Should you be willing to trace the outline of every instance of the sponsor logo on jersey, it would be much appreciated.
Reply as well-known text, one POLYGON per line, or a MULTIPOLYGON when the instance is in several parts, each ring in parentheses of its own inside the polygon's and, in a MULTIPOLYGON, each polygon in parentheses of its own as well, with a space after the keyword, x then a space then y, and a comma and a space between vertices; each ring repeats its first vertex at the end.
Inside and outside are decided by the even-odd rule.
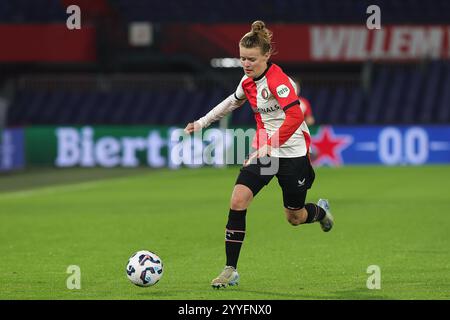
POLYGON ((290 91, 290 90, 286 85, 282 84, 283 85, 279 85, 276 89, 278 96, 282 98, 286 98, 289 95, 290 91))
POLYGON ((273 112, 279 110, 280 110, 280 106, 276 105, 274 106, 267 107, 265 108, 261 107, 257 107, 257 111, 260 113, 266 113, 273 112))

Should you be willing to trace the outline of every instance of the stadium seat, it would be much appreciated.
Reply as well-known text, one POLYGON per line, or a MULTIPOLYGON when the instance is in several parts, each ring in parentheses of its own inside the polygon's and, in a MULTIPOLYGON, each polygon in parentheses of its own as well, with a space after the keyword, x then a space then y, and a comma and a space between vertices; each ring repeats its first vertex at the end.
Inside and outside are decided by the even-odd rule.
POLYGON ((331 94, 330 89, 325 87, 326 88, 319 88, 316 93, 315 99, 316 100, 310 101, 315 115, 316 122, 319 124, 326 124, 330 123, 329 120, 328 113, 329 115, 330 109, 329 98, 331 94))
POLYGON ((361 123, 361 112, 363 111, 364 95, 364 91, 360 88, 355 88, 351 90, 350 97, 348 103, 345 107, 343 114, 344 118, 344 123, 350 125, 355 125, 361 123))
POLYGON ((421 86, 424 80, 424 77, 421 70, 410 70, 408 75, 409 79, 408 88, 406 92, 406 96, 402 106, 401 115, 401 122, 407 124, 411 124, 415 122, 415 118, 417 109, 418 109, 419 105, 418 101, 422 94, 421 90, 421 86))
POLYGON ((142 124, 144 123, 153 124, 157 123, 157 119, 159 118, 159 113, 164 111, 163 109, 159 109, 154 106, 154 102, 156 99, 156 93, 149 91, 142 92, 136 92, 135 96, 134 103, 131 110, 128 110, 128 115, 129 123, 133 125, 142 124))
POLYGON ((364 118, 364 122, 368 124, 373 124, 377 123, 379 114, 382 107, 384 103, 384 96, 386 91, 386 87, 388 83, 388 78, 390 75, 389 71, 387 67, 382 67, 379 71, 379 73, 376 78, 373 87, 369 96, 367 108, 366 107, 364 118))
POLYGON ((434 62, 430 64, 430 69, 427 74, 427 79, 425 82, 425 87, 422 96, 420 100, 419 114, 417 118, 421 123, 432 123, 436 112, 435 106, 437 105, 438 101, 438 91, 440 87, 440 82, 441 67, 439 63, 434 62))
POLYGON ((398 122, 399 110, 399 106, 404 106, 402 99, 404 95, 405 90, 407 90, 407 76, 406 72, 402 70, 398 70, 393 74, 392 79, 392 84, 389 88, 386 97, 385 101, 382 106, 381 115, 379 122, 386 124, 392 124, 398 122))
POLYGON ((333 96, 330 100, 330 108, 328 119, 328 123, 335 124, 342 124, 343 122, 345 109, 348 99, 348 94, 346 88, 340 87, 338 87, 334 92, 333 96))
POLYGON ((443 89, 441 93, 441 97, 440 102, 436 103, 439 108, 437 114, 437 119, 434 120, 438 123, 446 123, 446 124, 450 123, 450 90, 447 88, 450 88, 450 64, 447 63, 445 70, 445 74, 444 78, 442 82, 443 86, 442 87, 443 89))

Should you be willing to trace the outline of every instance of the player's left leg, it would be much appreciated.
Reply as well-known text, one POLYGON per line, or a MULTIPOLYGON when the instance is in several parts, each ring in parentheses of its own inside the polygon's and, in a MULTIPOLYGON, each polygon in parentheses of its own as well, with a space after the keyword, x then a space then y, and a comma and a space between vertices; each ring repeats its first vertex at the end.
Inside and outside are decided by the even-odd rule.
POLYGON ((317 205, 325 211, 326 213, 325 217, 320 220, 321 227, 324 232, 328 232, 333 227, 334 223, 334 219, 331 213, 329 203, 327 199, 319 199, 317 205))
MULTIPOLYGON (((330 231, 333 226, 334 221, 329 208, 328 202, 326 202, 327 206, 323 207, 325 199, 320 199, 317 205, 313 203, 306 203, 303 208, 295 210, 289 208, 293 207, 284 208, 287 220, 291 225, 296 226, 301 224, 319 222, 323 231, 326 232, 330 231)), ((292 195, 288 198, 293 198, 296 196, 292 195)), ((289 199, 287 202, 289 203, 289 199)))
POLYGON ((320 222, 323 231, 327 232, 333 227, 333 219, 329 210, 329 205, 327 201, 321 199, 317 205, 313 203, 305 203, 307 191, 312 185, 315 178, 315 174, 308 157, 306 156, 297 158, 287 158, 280 159, 280 173, 277 177, 283 192, 283 199, 284 209, 288 222, 295 226, 306 223, 320 222))

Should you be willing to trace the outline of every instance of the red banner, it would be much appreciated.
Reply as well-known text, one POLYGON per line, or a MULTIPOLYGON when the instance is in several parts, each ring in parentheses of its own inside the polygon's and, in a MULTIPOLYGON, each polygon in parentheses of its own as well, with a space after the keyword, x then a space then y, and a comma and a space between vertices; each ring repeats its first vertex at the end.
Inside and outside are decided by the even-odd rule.
MULTIPOLYGON (((357 62, 369 60, 400 61, 411 61, 425 58, 438 59, 450 59, 450 25, 393 25, 383 26, 378 30, 368 30, 365 25, 312 25, 290 24, 273 24, 268 26, 274 33, 275 48, 279 52, 271 58, 275 61, 287 63, 306 62, 357 62)), ((181 26, 173 25, 167 27, 165 34, 167 42, 163 43, 163 50, 169 53, 180 52, 187 52, 204 58, 239 57, 238 44, 241 37, 250 30, 249 24, 226 24, 202 25, 181 26)))
POLYGON ((0 62, 87 62, 96 60, 95 43, 95 29, 92 27, 84 26, 80 29, 69 30, 65 24, 35 25, 28 24, 26 25, 0 25, 0 62))

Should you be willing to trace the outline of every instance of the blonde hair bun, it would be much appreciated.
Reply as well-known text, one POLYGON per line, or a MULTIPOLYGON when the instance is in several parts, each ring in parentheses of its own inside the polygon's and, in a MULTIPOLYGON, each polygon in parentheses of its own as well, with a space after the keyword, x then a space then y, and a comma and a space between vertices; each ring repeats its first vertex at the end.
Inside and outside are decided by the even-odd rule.
POLYGON ((273 54, 272 41, 272 32, 268 29, 267 29, 265 24, 262 20, 257 20, 252 23, 251 27, 251 31, 245 34, 242 38, 239 43, 241 47, 248 48, 252 48, 257 47, 261 48, 261 52, 264 54, 268 53, 273 54))
POLYGON ((253 22, 251 27, 253 32, 258 32, 263 31, 266 27, 264 22, 259 20, 253 22))

